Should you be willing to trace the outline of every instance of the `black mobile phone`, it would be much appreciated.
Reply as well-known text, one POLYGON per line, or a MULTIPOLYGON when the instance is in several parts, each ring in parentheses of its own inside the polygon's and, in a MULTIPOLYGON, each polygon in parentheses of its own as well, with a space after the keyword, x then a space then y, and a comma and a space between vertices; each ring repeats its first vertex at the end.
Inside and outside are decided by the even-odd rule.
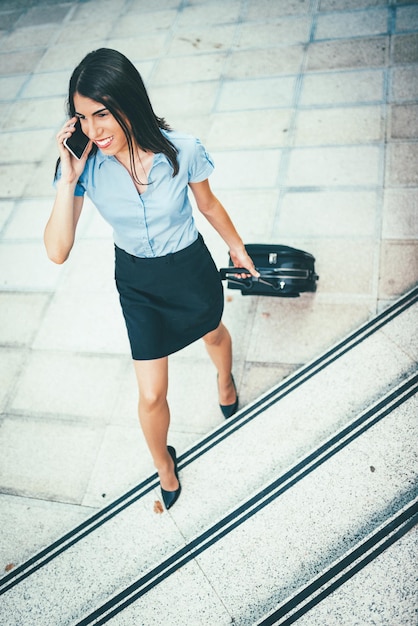
POLYGON ((72 154, 79 160, 81 159, 86 149, 89 142, 89 138, 82 132, 80 121, 78 119, 75 124, 75 130, 70 137, 66 138, 63 143, 72 154))

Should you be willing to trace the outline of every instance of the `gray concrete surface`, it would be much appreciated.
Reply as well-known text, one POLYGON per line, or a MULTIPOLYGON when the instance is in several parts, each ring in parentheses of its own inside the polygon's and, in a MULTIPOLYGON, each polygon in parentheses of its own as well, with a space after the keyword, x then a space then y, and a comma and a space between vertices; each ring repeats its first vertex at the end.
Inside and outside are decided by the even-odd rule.
MULTIPOLYGON (((114 47, 127 54, 141 71, 158 114, 164 116, 173 127, 198 135, 216 160, 212 186, 229 211, 245 241, 278 242, 306 249, 315 255, 320 278, 318 292, 293 300, 243 298, 236 292, 226 292, 225 320, 234 339, 234 373, 244 405, 358 326, 418 282, 418 123, 418 3, 377 0, 232 0, 227 2, 162 0, 155 4, 139 0, 101 0, 57 2, 45 0, 4 0, 0 5, 0 413, 1 572, 23 560, 154 471, 136 419, 136 390, 122 318, 113 284, 112 234, 91 206, 86 206, 71 259, 60 268, 47 261, 41 237, 54 198, 51 183, 56 156, 54 135, 65 119, 64 103, 69 73, 86 52, 101 46, 114 47)), ((200 342, 171 357, 170 392, 172 414, 171 443, 181 452, 223 420, 217 405, 215 374, 200 342)), ((199 218, 200 228, 219 266, 226 264, 228 250, 216 234, 199 218)))

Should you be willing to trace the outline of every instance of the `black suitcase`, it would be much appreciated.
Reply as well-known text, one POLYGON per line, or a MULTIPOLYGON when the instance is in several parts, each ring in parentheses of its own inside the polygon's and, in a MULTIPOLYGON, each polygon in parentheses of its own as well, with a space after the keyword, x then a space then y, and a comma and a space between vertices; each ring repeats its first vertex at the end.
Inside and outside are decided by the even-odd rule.
POLYGON ((244 279, 237 277, 235 273, 248 272, 243 268, 235 268, 229 258, 229 267, 220 269, 221 280, 227 280, 227 288, 241 290, 242 295, 257 295, 287 297, 298 297, 301 292, 316 292, 316 281, 320 278, 315 272, 315 259, 312 254, 287 246, 275 244, 246 244, 246 249, 261 277, 249 277, 244 279))

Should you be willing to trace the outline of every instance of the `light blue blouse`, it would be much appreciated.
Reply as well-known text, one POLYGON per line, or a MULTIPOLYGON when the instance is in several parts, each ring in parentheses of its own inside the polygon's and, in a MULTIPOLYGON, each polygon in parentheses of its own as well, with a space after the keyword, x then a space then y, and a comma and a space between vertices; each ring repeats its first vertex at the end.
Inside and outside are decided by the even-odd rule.
POLYGON ((116 245, 130 254, 140 257, 158 257, 181 250, 195 241, 198 235, 192 212, 192 208, 188 195, 188 182, 200 182, 208 178, 214 168, 213 161, 199 140, 191 136, 172 131, 163 131, 178 150, 179 173, 173 178, 173 170, 170 161, 161 153, 155 154, 148 180, 149 184, 145 193, 139 194, 127 170, 112 156, 106 156, 100 150, 88 160, 76 188, 75 195, 81 196, 87 194, 106 221, 112 226, 116 245))

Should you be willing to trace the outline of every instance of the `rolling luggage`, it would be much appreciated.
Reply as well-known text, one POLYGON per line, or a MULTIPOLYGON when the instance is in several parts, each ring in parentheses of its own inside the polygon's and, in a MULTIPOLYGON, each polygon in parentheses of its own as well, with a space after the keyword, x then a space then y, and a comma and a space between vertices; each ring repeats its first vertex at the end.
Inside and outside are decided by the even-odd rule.
POLYGON ((301 292, 316 292, 316 281, 320 278, 315 272, 315 258, 310 253, 287 246, 275 244, 246 244, 246 249, 261 277, 240 278, 236 276, 236 272, 241 273, 248 272, 243 268, 235 268, 229 258, 229 267, 220 269, 221 280, 227 280, 227 287, 231 289, 239 289, 243 295, 253 295, 287 297, 298 297, 301 292))

